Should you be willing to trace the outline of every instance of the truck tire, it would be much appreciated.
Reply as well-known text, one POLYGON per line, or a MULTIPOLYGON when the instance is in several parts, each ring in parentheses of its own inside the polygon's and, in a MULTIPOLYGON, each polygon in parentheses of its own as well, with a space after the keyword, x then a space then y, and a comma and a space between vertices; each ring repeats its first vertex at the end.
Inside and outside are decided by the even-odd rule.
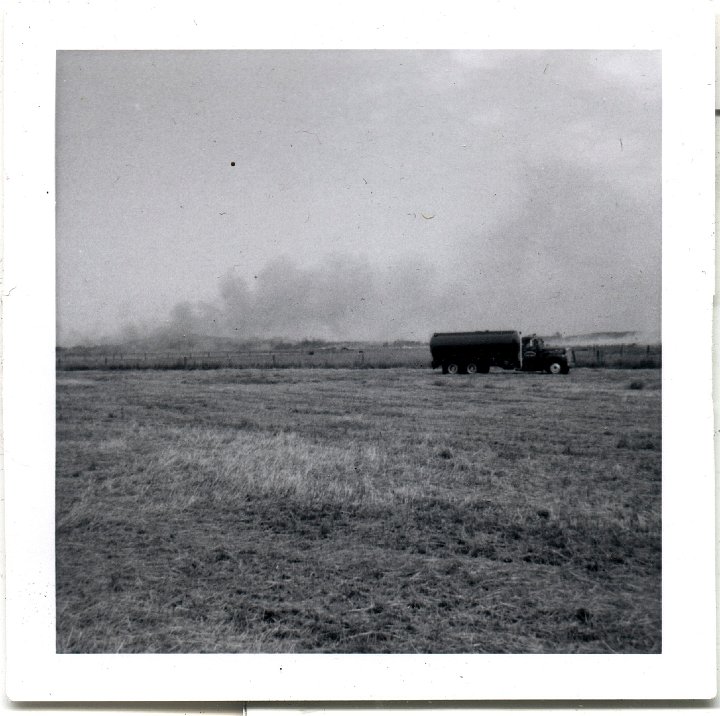
POLYGON ((466 366, 466 373, 470 374, 474 374, 478 372, 478 368, 477 364, 473 362, 469 362, 466 366))
POLYGON ((455 375, 459 373, 460 367, 458 363, 454 362, 449 362, 446 367, 447 369, 447 373, 453 375, 455 375))
POLYGON ((558 361, 553 361, 547 365, 547 372, 554 375, 560 374, 563 370, 563 364, 558 361))

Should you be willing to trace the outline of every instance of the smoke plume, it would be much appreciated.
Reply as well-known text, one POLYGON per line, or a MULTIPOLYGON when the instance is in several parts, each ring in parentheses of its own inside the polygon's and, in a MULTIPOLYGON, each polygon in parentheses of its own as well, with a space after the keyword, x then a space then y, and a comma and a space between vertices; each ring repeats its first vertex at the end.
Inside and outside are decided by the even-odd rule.
POLYGON ((235 271, 226 273, 219 281, 217 299, 212 302, 181 302, 175 305, 162 329, 163 333, 179 336, 204 335, 231 337, 240 340, 267 338, 342 340, 388 340, 401 338, 425 340, 431 332, 447 325, 447 319, 442 316, 451 290, 445 283, 441 289, 434 267, 423 261, 404 261, 377 267, 363 257, 334 254, 311 266, 303 266, 285 255, 272 260, 253 278, 247 279, 235 271))

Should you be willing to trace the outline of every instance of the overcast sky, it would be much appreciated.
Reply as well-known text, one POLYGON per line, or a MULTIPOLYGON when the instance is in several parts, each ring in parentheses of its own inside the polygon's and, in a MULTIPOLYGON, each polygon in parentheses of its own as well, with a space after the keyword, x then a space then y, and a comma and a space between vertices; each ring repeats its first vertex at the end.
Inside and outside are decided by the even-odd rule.
POLYGON ((433 331, 509 328, 538 333, 636 330, 659 337, 661 257, 661 84, 659 52, 485 51, 462 52, 388 51, 58 52, 57 133, 57 245, 58 341, 62 344, 167 326, 214 335, 426 340, 433 331))

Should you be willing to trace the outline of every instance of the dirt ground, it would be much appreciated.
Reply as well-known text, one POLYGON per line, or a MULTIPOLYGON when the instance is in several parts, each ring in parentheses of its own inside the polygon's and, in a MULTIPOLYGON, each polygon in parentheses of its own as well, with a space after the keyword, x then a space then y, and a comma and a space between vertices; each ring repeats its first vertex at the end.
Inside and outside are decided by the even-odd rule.
POLYGON ((58 371, 56 508, 57 652, 143 652, 544 653, 660 653, 661 647, 661 396, 659 370, 576 369, 568 376, 492 372, 488 375, 442 376, 427 369, 229 369, 184 371, 58 371))

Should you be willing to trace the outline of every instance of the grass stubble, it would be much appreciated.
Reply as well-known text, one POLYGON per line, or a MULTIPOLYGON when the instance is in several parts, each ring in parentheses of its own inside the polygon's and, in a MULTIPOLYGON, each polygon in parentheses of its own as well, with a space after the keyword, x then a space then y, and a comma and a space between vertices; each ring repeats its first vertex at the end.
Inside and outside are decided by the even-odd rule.
POLYGON ((261 652, 334 653, 659 653, 661 649, 661 454, 659 370, 631 371, 643 390, 630 386, 630 371, 580 369, 567 376, 492 373, 486 376, 443 376, 420 370, 285 370, 153 371, 58 373, 56 507, 57 647, 59 653, 214 653, 261 652))

